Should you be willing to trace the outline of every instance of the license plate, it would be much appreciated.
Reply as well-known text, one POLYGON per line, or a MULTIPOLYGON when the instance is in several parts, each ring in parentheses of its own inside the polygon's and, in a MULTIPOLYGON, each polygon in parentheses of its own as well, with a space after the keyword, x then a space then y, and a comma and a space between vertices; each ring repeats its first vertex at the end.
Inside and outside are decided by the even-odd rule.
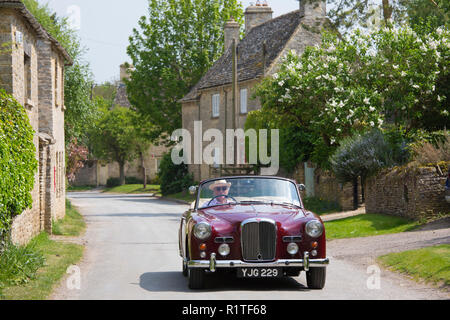
POLYGON ((239 268, 237 271, 237 276, 240 278, 273 278, 282 277, 282 270, 279 268, 239 268))

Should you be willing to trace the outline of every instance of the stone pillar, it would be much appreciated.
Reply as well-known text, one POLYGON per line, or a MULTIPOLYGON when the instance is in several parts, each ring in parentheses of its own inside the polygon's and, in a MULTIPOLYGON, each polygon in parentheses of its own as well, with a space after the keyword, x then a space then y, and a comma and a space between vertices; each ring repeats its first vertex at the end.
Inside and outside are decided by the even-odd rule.
POLYGON ((233 40, 236 40, 236 44, 240 39, 240 26, 232 17, 225 25, 224 30, 225 42, 225 52, 232 44, 233 40))
POLYGON ((273 12, 271 8, 268 6, 259 4, 259 0, 257 6, 250 6, 246 9, 245 14, 245 32, 247 35, 249 31, 254 27, 258 25, 268 21, 272 19, 273 12))

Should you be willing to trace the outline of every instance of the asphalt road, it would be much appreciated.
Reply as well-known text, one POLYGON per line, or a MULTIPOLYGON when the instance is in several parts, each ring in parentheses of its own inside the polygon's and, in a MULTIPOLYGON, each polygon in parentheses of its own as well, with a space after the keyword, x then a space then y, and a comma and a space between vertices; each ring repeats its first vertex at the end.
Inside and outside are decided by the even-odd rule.
MULTIPOLYGON (((355 299, 448 299, 448 294, 428 286, 418 284, 406 278, 371 265, 356 262, 342 254, 342 246, 329 246, 328 254, 332 261, 327 269, 327 281, 324 290, 308 290, 304 272, 298 278, 269 279, 259 280, 237 279, 231 276, 208 275, 207 288, 201 291, 193 291, 187 288, 187 279, 181 275, 181 259, 178 254, 178 229, 180 216, 186 210, 187 206, 142 195, 116 195, 94 192, 68 193, 69 198, 85 217, 88 226, 87 231, 81 240, 86 246, 85 256, 78 266, 80 279, 79 285, 67 285, 69 278, 63 280, 61 286, 54 292, 53 299, 129 299, 220 300, 238 300, 279 299, 285 300, 332 299, 350 300, 355 299)), ((349 249, 358 245, 358 240, 348 243, 349 249)), ((79 274, 75 272, 67 276, 71 279, 79 274)))

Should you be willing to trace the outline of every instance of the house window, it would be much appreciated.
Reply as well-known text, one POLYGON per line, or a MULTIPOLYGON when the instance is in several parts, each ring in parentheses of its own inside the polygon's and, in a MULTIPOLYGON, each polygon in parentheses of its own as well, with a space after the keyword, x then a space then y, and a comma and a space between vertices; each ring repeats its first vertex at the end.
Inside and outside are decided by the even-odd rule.
POLYGON ((242 114, 246 114, 247 112, 247 99, 248 101, 247 94, 247 89, 241 89, 240 92, 240 113, 242 114))
POLYGON ((31 99, 31 59, 29 55, 25 54, 24 55, 24 88, 25 102, 26 104, 29 99, 31 99))
POLYGON ((55 90, 54 94, 55 98, 55 105, 58 106, 59 106, 59 96, 58 94, 59 88, 58 84, 59 86, 58 80, 59 82, 58 69, 58 63, 56 59, 55 60, 54 68, 55 76, 55 82, 54 86, 55 90))
POLYGON ((212 97, 212 117, 216 118, 219 117, 220 107, 220 94, 214 94, 212 97))

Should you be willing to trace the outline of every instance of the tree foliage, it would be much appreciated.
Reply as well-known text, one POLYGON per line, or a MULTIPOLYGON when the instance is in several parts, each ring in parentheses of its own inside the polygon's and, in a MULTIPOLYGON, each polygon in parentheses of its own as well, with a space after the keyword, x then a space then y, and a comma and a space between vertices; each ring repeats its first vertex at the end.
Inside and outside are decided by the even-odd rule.
POLYGON ((34 177, 37 167, 36 152, 36 148, 33 141, 34 135, 34 131, 30 124, 28 116, 24 108, 13 97, 9 95, 2 89, 0 89, 0 241, 4 239, 10 227, 11 218, 22 213, 26 209, 32 205, 32 198, 30 193, 34 186, 34 177))
POLYGON ((362 34, 358 30, 342 41, 336 36, 324 33, 322 45, 307 48, 301 56, 292 51, 284 59, 278 73, 263 81, 256 92, 262 102, 262 112, 269 114, 277 113, 288 119, 299 130, 307 129, 312 135, 308 141, 314 146, 314 151, 304 156, 324 167, 328 167, 328 159, 343 138, 375 128, 380 128, 386 122, 393 123, 408 132, 420 129, 432 131, 444 127, 450 119, 446 101, 449 94, 447 81, 449 73, 450 37, 447 29, 440 28, 423 38, 408 27, 402 28, 383 28, 374 32, 362 34))
POLYGON ((154 140, 164 134, 169 135, 176 129, 181 128, 181 105, 178 101, 199 81, 201 77, 223 53, 224 42, 223 31, 223 25, 232 16, 241 24, 243 13, 241 4, 236 0, 150 0, 147 17, 143 16, 139 21, 139 29, 134 29, 130 39, 130 43, 126 53, 131 57, 134 70, 131 74, 131 78, 127 83, 127 89, 130 102, 135 106, 140 113, 148 115, 154 125, 151 136, 154 140))
POLYGON ((23 1, 27 8, 50 35, 54 37, 66 50, 73 60, 73 65, 65 67, 65 82, 64 93, 66 110, 65 113, 65 141, 67 146, 76 139, 78 144, 87 145, 88 138, 86 134, 89 130, 97 115, 95 103, 90 99, 93 82, 93 77, 88 63, 84 60, 84 56, 86 49, 82 47, 80 38, 76 30, 72 29, 67 18, 57 16, 57 14, 51 11, 47 4, 42 5, 35 0, 25 0, 23 1))
POLYGON ((161 191, 163 195, 167 195, 181 192, 186 190, 194 184, 192 175, 188 173, 188 169, 186 164, 175 165, 171 158, 171 153, 169 152, 164 155, 161 161, 158 173, 158 177, 161 184, 161 191))

